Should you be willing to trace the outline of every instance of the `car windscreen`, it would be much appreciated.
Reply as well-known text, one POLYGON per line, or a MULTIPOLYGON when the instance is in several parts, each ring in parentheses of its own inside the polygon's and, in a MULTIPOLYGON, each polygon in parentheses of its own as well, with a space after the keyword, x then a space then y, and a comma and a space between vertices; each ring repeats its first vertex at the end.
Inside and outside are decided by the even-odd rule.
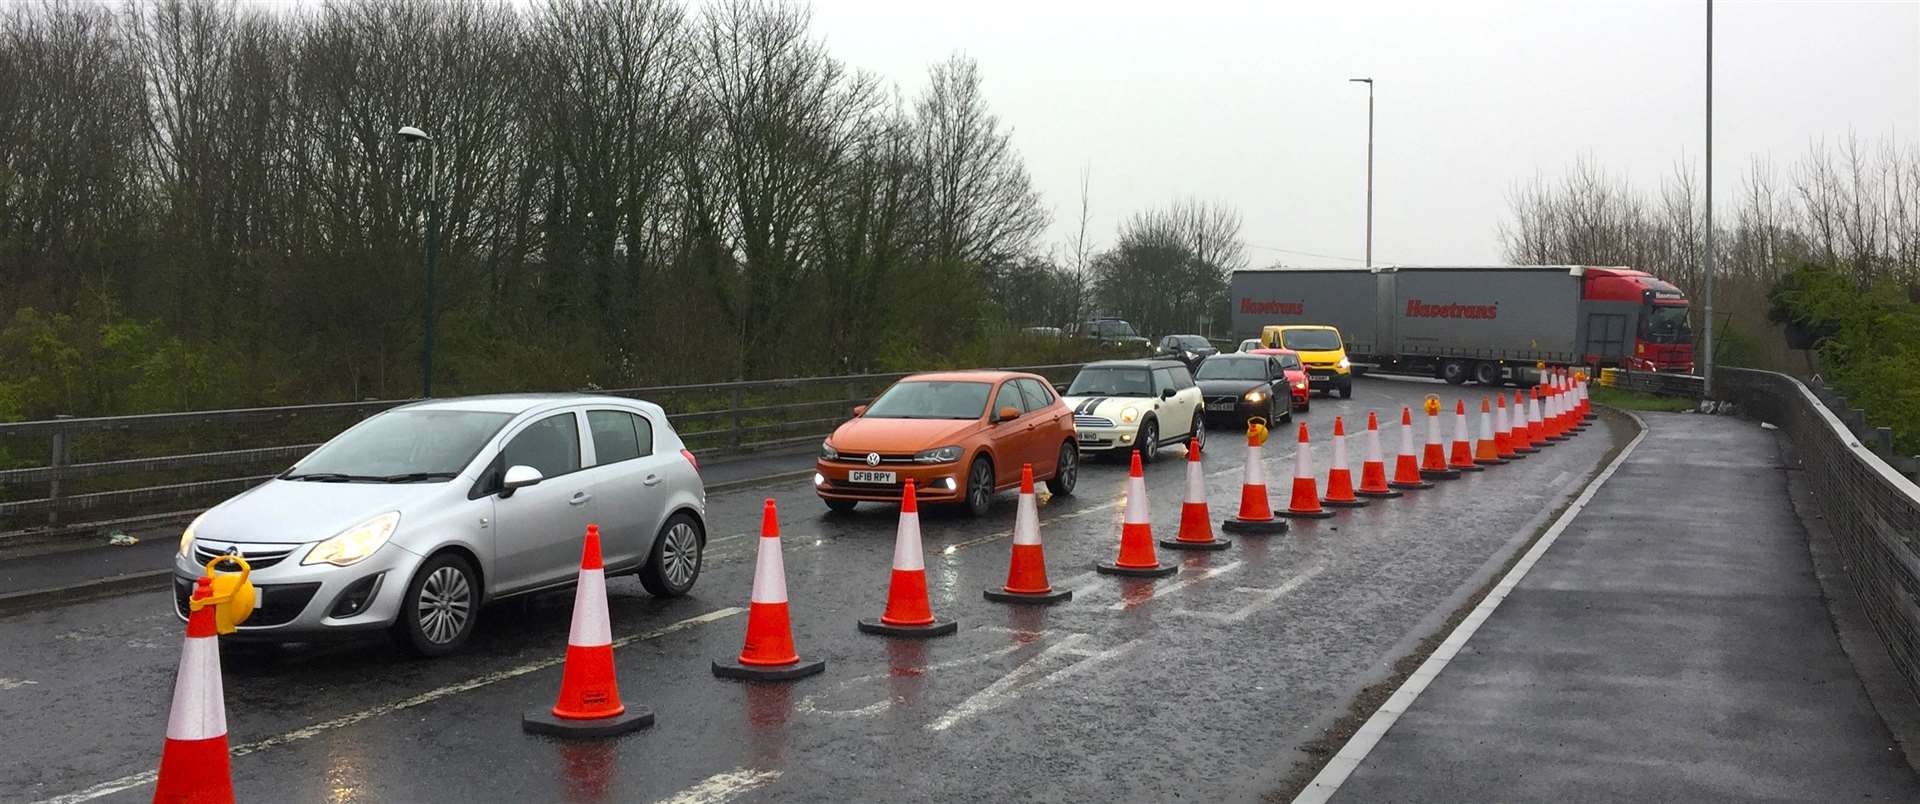
POLYGON ((1196 350, 1210 348, 1211 344, 1204 338, 1197 336, 1172 336, 1172 339, 1179 348, 1190 350, 1196 350))
POLYGON ((284 475, 282 479, 345 482, 420 482, 443 481, 457 476, 495 434, 512 418, 512 414, 499 412, 402 409, 380 414, 328 441, 284 475))
POLYGON ((1297 351, 1324 351, 1337 350, 1342 348, 1338 333, 1332 330, 1305 329, 1301 330, 1285 330, 1282 335, 1283 347, 1297 351))
POLYGON ((1237 351, 1244 352, 1248 352, 1261 347, 1259 339, 1255 338, 1241 340, 1237 351))
POLYGON ((870 405, 864 416, 870 418, 927 419, 976 419, 984 415, 988 397, 992 387, 991 383, 970 381, 903 381, 892 386, 870 405))
POLYGON ((1194 376, 1196 380, 1267 380, 1266 358, 1249 359, 1245 358, 1225 358, 1215 357, 1201 362, 1194 376))
POLYGON ((1152 395, 1152 388, 1148 370, 1144 368, 1130 367, 1091 367, 1082 370, 1070 386, 1068 396, 1139 396, 1144 397, 1152 395))
POLYGON ((1691 342, 1692 337, 1687 307, 1674 305, 1656 305, 1649 308, 1643 324, 1643 337, 1650 342, 1670 344, 1691 342))
POLYGON ((1123 321, 1108 320, 1094 322, 1095 330, 1104 336, 1115 337, 1136 337, 1137 333, 1129 322, 1123 321))

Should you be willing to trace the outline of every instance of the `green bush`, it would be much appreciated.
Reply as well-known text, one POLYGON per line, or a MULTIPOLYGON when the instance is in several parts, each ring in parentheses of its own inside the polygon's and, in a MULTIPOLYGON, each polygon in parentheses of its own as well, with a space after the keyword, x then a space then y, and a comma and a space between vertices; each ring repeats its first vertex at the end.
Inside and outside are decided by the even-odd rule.
POLYGON ((1799 324, 1814 334, 1825 380, 1852 404, 1865 410, 1871 423, 1894 429, 1896 450, 1904 454, 1920 453, 1920 304, 1916 304, 1904 288, 1885 283, 1860 287, 1847 278, 1817 265, 1804 265, 1781 278, 1770 295, 1769 317, 1776 322, 1799 324))

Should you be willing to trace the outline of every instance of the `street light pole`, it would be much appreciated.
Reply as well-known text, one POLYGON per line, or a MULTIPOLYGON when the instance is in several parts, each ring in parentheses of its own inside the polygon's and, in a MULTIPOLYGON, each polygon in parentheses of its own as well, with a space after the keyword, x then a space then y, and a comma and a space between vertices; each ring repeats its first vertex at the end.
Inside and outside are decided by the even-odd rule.
POLYGON ((1713 1, 1706 0, 1706 70, 1705 131, 1706 135, 1705 156, 1705 215, 1703 300, 1704 304, 1703 347, 1705 354, 1703 376, 1703 396, 1711 398, 1713 386, 1713 325, 1714 221, 1712 213, 1713 186, 1712 182, 1713 172, 1712 148, 1713 144, 1713 82, 1712 35, 1713 1))
POLYGON ((439 209, 436 186, 433 180, 436 152, 432 138, 419 128, 408 126, 400 129, 397 134, 403 141, 423 143, 427 151, 426 181, 428 205, 427 228, 424 249, 425 302, 423 323, 424 337, 421 370, 421 398, 432 398, 432 357, 434 337, 435 269, 439 223, 439 209))
POLYGON ((1373 78, 1353 78, 1350 82, 1366 83, 1368 91, 1368 129, 1366 183, 1366 228, 1365 261, 1366 267, 1371 268, 1372 223, 1372 202, 1373 180, 1372 174, 1374 129, 1374 113, 1373 78))

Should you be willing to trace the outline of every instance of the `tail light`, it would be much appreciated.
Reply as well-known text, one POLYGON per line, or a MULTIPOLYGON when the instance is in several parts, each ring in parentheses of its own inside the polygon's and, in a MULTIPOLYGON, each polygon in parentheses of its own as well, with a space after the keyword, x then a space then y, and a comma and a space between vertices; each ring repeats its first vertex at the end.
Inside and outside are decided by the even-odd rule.
POLYGON ((683 448, 679 452, 697 472, 699 469, 699 464, 697 459, 691 451, 683 448))

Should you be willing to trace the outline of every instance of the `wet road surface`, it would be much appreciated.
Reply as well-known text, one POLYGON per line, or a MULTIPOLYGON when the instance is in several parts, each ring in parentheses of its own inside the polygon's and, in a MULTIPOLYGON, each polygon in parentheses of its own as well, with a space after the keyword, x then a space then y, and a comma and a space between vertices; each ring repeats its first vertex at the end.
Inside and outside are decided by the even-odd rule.
MULTIPOLYGON (((980 590, 1004 581, 1015 497, 1004 494, 983 520, 937 510, 921 514, 934 612, 960 620, 958 635, 919 643, 858 634, 853 623, 884 607, 897 509, 866 504, 850 515, 828 515, 803 479, 711 495, 707 563, 693 595, 654 600, 630 577, 609 580, 622 699, 657 711, 656 727, 610 742, 568 743, 521 733, 521 713, 553 704, 569 620, 570 592, 489 609, 468 652, 442 660, 410 660, 380 640, 267 654, 227 644, 224 677, 235 786, 241 800, 299 802, 1034 800, 1251 798, 1273 788, 1297 744, 1311 738, 1461 598, 1477 575, 1506 560, 1590 476, 1621 433, 1604 419, 1585 434, 1525 460, 1319 521, 1298 521, 1281 537, 1236 536, 1229 551, 1160 555, 1183 566, 1176 577, 1120 580, 1090 572, 1116 549, 1127 468, 1117 461, 1084 465, 1076 495, 1042 501, 1041 526, 1053 585, 1076 590, 1073 601, 1046 609, 986 603, 980 590), (779 501, 795 636, 803 658, 828 660, 827 673, 788 685, 715 680, 707 664, 741 649, 761 498, 779 501)), ((147 801, 161 745, 182 633, 165 592, 120 597, 0 618, 0 715, 18 731, 0 749, 0 801, 147 801)), ((1369 408, 1388 421, 1428 393, 1478 400, 1481 391, 1421 382, 1365 379, 1350 400, 1315 397, 1311 416, 1316 466, 1324 483, 1333 416, 1362 428, 1369 408)), ((1183 450, 1169 449, 1146 471, 1156 538, 1176 534, 1186 471, 1183 450)), ((1243 440, 1218 433, 1207 454, 1208 492, 1216 523, 1238 504, 1243 440)), ((1265 451, 1275 508, 1285 506, 1293 465, 1292 429, 1281 427, 1265 451)), ((1386 425, 1381 436, 1390 458, 1399 434, 1386 425)))

